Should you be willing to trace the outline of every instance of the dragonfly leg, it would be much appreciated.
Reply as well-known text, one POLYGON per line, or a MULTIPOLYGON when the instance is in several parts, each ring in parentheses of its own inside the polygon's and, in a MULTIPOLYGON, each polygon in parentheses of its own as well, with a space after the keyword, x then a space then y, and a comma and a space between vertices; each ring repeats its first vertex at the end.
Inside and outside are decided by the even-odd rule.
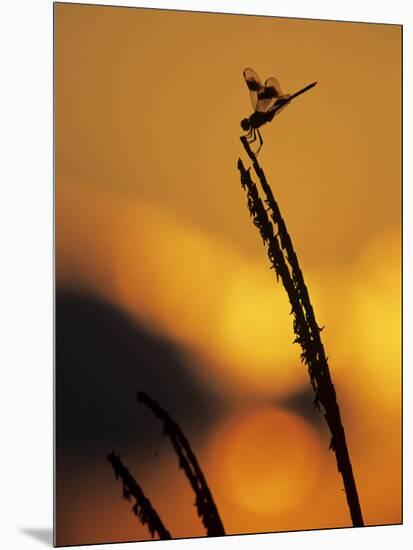
POLYGON ((255 155, 258 156, 258 154, 263 144, 263 140, 260 132, 258 128, 257 131, 257 133, 259 138, 260 144, 257 151, 256 151, 255 155))
POLYGON ((252 128, 252 135, 250 140, 249 141, 250 145, 251 144, 256 141, 256 129, 254 128, 252 128))

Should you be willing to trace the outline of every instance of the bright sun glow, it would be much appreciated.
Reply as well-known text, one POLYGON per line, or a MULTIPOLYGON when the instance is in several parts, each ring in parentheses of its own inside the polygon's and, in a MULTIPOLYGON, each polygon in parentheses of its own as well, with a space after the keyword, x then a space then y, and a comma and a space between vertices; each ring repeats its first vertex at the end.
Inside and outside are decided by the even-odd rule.
POLYGON ((219 472, 220 481, 219 488, 230 499, 255 513, 266 514, 284 513, 287 509, 293 509, 309 496, 317 481, 320 471, 321 453, 326 452, 321 449, 318 435, 305 420, 294 414, 278 408, 265 407, 227 421, 217 431, 211 444, 211 452, 216 462, 215 466, 219 472))

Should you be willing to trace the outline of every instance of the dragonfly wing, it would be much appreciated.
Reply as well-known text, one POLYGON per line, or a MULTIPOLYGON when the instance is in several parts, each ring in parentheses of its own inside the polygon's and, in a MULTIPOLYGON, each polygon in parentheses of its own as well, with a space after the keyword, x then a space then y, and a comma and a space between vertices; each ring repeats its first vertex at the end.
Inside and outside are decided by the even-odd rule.
POLYGON ((275 89, 275 92, 277 96, 283 95, 282 94, 281 87, 278 80, 276 78, 272 77, 270 78, 268 78, 265 83, 265 88, 271 88, 275 89))
POLYGON ((261 80, 257 74, 252 68, 247 68, 243 71, 243 75, 249 90, 252 106, 255 112, 258 102, 258 95, 260 91, 265 90, 261 80))
POLYGON ((277 100, 270 110, 276 110, 277 115, 290 104, 289 100, 291 96, 290 94, 283 94, 278 97, 277 100))
POLYGON ((267 79, 264 86, 258 93, 258 100, 256 110, 260 112, 267 112, 273 109, 278 99, 282 94, 280 85, 277 79, 273 77, 267 79))

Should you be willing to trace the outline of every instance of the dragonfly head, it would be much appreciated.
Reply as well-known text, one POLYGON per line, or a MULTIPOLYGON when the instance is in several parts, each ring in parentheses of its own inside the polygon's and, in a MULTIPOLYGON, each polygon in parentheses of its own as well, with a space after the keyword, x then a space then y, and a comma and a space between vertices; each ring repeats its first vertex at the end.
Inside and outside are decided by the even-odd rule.
POLYGON ((244 118, 241 122, 241 128, 245 131, 246 131, 250 130, 251 126, 250 122, 248 118, 244 118))

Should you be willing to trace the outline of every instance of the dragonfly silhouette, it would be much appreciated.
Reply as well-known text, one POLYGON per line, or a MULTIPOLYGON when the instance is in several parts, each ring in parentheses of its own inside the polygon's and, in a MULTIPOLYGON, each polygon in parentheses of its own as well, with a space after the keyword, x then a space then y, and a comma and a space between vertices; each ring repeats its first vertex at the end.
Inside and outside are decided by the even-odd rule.
POLYGON ((252 104, 254 111, 251 117, 245 118, 241 121, 241 126, 243 130, 248 132, 246 136, 249 143, 256 141, 258 135, 260 144, 256 154, 257 156, 263 144, 263 140, 259 128, 263 125, 269 122, 285 107, 295 98, 309 90, 315 86, 318 82, 313 82, 292 95, 288 94, 282 94, 281 88, 279 82, 273 77, 267 79, 264 85, 255 71, 250 68, 246 68, 243 73, 247 85, 249 90, 252 104))

